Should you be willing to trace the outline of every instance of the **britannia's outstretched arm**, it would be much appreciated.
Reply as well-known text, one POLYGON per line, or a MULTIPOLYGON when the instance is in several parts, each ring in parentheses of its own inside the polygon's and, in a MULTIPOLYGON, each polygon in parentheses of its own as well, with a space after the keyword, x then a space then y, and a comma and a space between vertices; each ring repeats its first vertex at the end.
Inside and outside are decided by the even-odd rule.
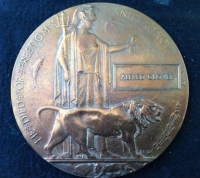
MULTIPOLYGON (((128 48, 129 47, 134 46, 136 43, 136 39, 133 35, 133 38, 132 36, 129 42, 129 43, 122 45, 108 45, 108 52, 112 52, 110 53, 120 51, 128 48)), ((102 44, 102 41, 99 39, 97 38, 96 42, 99 46, 100 42, 100 40, 102 44)))

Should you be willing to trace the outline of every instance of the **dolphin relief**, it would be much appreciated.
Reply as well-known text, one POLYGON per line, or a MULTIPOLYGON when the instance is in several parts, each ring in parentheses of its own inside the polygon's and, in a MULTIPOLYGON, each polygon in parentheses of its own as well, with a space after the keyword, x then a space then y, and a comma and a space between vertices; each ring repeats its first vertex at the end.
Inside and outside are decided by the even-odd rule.
POLYGON ((40 66, 41 67, 44 60, 44 57, 42 57, 37 60, 36 61, 30 68, 30 69, 32 76, 33 84, 32 89, 37 88, 37 84, 36 79, 40 66))

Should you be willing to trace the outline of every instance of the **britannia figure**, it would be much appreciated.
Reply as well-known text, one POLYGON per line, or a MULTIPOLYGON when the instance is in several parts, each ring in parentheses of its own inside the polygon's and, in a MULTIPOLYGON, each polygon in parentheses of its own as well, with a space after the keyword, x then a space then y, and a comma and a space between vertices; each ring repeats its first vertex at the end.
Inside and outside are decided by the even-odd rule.
POLYGON ((64 107, 100 107, 100 108, 109 106, 109 84, 111 81, 110 76, 111 78, 109 67, 109 53, 123 50, 135 44, 135 39, 133 38, 126 44, 113 46, 109 45, 103 41, 96 35, 90 32, 93 26, 93 22, 97 20, 96 12, 97 8, 93 5, 84 5, 79 8, 75 10, 70 26, 67 29, 60 40, 60 42, 57 53, 56 62, 56 71, 55 98, 59 106, 64 107))
MULTIPOLYGON (((55 96, 56 105, 63 108, 85 107, 108 108, 109 106, 109 84, 111 83, 109 65, 109 53, 124 50, 131 47, 131 46, 135 45, 135 38, 132 37, 128 43, 123 45, 119 45, 113 46, 109 45, 100 39, 97 35, 90 32, 92 28, 93 24, 97 19, 96 12, 97 8, 93 5, 84 5, 74 11, 73 17, 71 23, 68 28, 64 30, 63 36, 61 37, 58 49, 55 63, 56 61, 55 90, 55 96)), ((98 137, 96 142, 97 152, 102 152, 100 157, 107 157, 110 155, 106 154, 106 147, 105 138, 101 137, 98 137)), ((94 148, 94 135, 88 129, 88 148, 94 148)))

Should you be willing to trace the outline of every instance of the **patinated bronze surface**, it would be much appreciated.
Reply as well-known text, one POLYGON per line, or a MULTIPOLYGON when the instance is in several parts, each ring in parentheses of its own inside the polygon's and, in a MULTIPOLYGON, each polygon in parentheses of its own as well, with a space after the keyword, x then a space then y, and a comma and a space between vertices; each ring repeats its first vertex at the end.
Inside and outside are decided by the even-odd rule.
POLYGON ((158 157, 166 148, 175 137, 184 119, 188 98, 188 83, 187 74, 184 63, 177 47, 167 33, 155 22, 143 14, 133 9, 115 4, 101 3, 93 3, 70 8, 51 17, 33 32, 20 51, 14 67, 12 79, 12 100, 13 108, 17 122, 24 136, 28 142, 42 158, 62 170, 76 175, 86 177, 121 176, 138 170, 158 157))

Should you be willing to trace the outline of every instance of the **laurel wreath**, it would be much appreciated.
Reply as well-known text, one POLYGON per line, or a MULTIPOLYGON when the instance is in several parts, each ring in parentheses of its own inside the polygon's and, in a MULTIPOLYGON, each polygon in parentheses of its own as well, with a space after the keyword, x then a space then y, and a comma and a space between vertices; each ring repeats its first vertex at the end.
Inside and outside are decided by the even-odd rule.
POLYGON ((170 137, 174 132, 176 128, 176 126, 180 118, 180 104, 178 103, 177 102, 175 110, 171 115, 169 121, 169 122, 166 127, 164 132, 162 133, 158 139, 158 142, 154 144, 152 150, 151 150, 147 153, 150 154, 155 151, 159 151, 163 145, 167 143, 169 141, 170 137))

